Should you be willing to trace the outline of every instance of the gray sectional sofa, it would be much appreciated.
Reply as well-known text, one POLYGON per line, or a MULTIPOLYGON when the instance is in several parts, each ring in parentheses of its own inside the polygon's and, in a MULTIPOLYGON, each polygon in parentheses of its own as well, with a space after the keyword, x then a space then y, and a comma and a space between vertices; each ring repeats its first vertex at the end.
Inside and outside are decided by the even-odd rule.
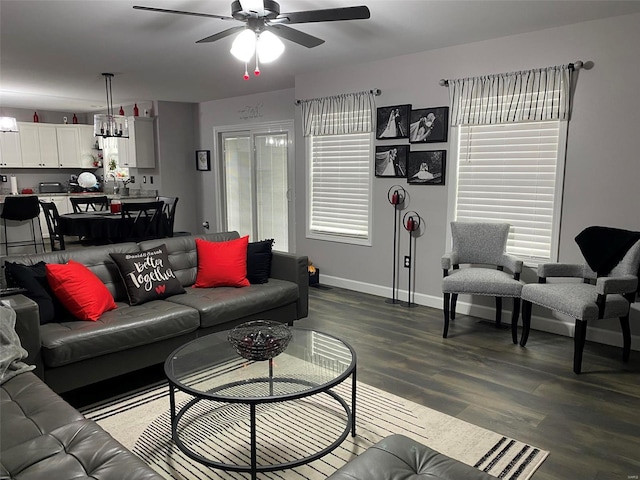
MULTIPOLYGON (((115 299, 118 308, 104 313, 96 322, 63 318, 40 326, 38 305, 23 295, 14 295, 3 298, 17 313, 16 331, 29 355, 25 362, 36 366, 34 373, 40 377, 56 392, 63 392, 163 362, 174 349, 190 340, 217 331, 227 330, 241 323, 256 319, 269 319, 292 325, 295 320, 306 317, 308 313, 308 282, 307 257, 273 251, 269 282, 245 287, 190 288, 196 280, 197 262, 196 238, 212 241, 224 241, 239 238, 237 231, 202 235, 167 238, 135 243, 126 243, 47 253, 4 257, 0 261, 3 267, 6 261, 27 265, 39 263, 64 263, 72 259, 85 265, 104 283, 115 299), (186 293, 133 306, 129 305, 126 290, 119 273, 109 253, 133 253, 148 250, 166 244, 171 266, 186 293)), ((6 285, 4 267, 0 283, 6 285)))

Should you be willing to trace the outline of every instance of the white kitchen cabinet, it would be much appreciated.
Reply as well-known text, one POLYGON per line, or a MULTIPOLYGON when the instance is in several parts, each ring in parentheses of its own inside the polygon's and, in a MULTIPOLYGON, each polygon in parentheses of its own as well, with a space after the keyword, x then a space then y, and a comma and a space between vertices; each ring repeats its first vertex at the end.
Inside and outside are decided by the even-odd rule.
POLYGON ((20 140, 22 155, 22 166, 25 168, 58 168, 58 154, 56 126, 49 124, 43 124, 25 123, 23 122, 19 124, 20 134, 20 140))
POLYGON ((133 121, 130 120, 130 136, 132 131, 134 140, 131 144, 130 157, 135 157, 135 166, 138 168, 155 168, 155 150, 154 127, 154 119, 147 117, 133 117, 133 121))
POLYGON ((119 167, 125 168, 136 167, 135 156, 130 153, 135 150, 131 148, 131 143, 135 142, 130 126, 130 138, 118 138, 116 139, 118 158, 118 163, 119 167))
POLYGON ((63 125, 56 127, 58 149, 59 165, 60 168, 82 168, 80 142, 80 133, 77 125, 63 125))
POLYGON ((81 164, 82 168, 92 169, 97 168, 93 165, 94 157, 97 157, 98 151, 95 147, 96 145, 96 137, 94 135, 94 129, 93 125, 77 125, 79 135, 81 164))
POLYGON ((0 133, 0 167, 22 167, 22 163, 20 139, 20 133, 0 133))

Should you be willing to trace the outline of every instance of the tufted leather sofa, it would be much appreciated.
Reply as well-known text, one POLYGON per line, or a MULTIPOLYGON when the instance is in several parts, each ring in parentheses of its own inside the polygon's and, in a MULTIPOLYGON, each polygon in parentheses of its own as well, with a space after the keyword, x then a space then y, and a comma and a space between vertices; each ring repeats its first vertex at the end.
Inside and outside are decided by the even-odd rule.
POLYGON ((436 451, 405 436, 397 434, 385 438, 350 461, 330 476, 326 480, 407 480, 411 479, 472 480, 496 480, 496 478, 472 467, 450 458, 436 451))
MULTIPOLYGON (((48 263, 65 263, 70 259, 82 263, 100 278, 114 297, 119 308, 104 313, 97 322, 80 321, 70 318, 63 318, 40 326, 37 304, 20 294, 4 298, 17 313, 16 330, 23 346, 29 354, 25 362, 36 366, 35 372, 55 391, 60 393, 162 362, 174 349, 188 341, 207 334, 230 329, 238 324, 255 319, 268 319, 290 324, 308 315, 308 284, 307 257, 274 251, 270 279, 266 284, 253 284, 247 287, 189 288, 194 284, 197 271, 196 237, 211 241, 222 241, 239 238, 237 231, 212 234, 166 238, 137 243, 126 243, 47 253, 4 257, 0 262, 4 266, 5 260, 31 266, 41 261, 48 263), (116 266, 111 260, 110 253, 132 253, 151 249, 162 244, 166 244, 172 268, 187 293, 134 306, 129 305, 125 288, 116 266)), ((4 267, 0 283, 4 287, 4 267)))
POLYGON ((33 373, 26 372, 9 379, 0 388, 0 478, 15 480, 45 478, 53 480, 89 478, 100 480, 158 480, 162 478, 136 456, 131 453, 94 422, 86 419, 56 394, 33 373))

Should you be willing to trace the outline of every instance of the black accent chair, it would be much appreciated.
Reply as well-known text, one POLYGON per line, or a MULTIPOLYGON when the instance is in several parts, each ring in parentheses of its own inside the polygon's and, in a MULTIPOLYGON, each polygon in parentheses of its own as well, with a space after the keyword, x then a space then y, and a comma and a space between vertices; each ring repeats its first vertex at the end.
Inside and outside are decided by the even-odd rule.
POLYGON ((107 196, 89 196, 84 198, 82 197, 70 197, 70 200, 74 213, 78 213, 96 211, 105 211, 109 209, 109 200, 107 196))
POLYGON ((164 202, 163 212, 162 216, 161 225, 161 230, 162 236, 170 237, 174 237, 174 229, 175 213, 179 197, 174 197, 158 196, 155 200, 164 202))
POLYGON ((122 241, 139 241, 161 237, 161 224, 164 202, 160 201, 153 201, 151 202, 135 202, 123 203, 121 207, 120 237, 122 241))
MULTIPOLYGON (((39 218, 40 212, 40 205, 37 196, 6 196, 4 202, 2 212, 0 216, 3 222, 4 236, 1 243, 5 246, 5 252, 7 256, 9 248, 14 248, 33 245, 36 254, 38 251, 37 244, 42 245, 42 251, 45 251, 44 241, 39 218), (27 240, 16 240, 10 241, 8 235, 7 221, 14 221, 21 222, 30 221, 31 233, 31 239, 27 240), (39 242, 36 234, 35 225, 36 219, 38 224, 39 238, 39 242)), ((11 229, 16 229, 12 225, 11 229)))
POLYGON ((46 202, 41 200, 39 203, 41 208, 45 215, 50 241, 52 251, 65 250, 65 242, 64 235, 60 234, 59 223, 59 213, 54 202, 46 202), (56 242, 58 243, 58 247, 56 247, 56 242))

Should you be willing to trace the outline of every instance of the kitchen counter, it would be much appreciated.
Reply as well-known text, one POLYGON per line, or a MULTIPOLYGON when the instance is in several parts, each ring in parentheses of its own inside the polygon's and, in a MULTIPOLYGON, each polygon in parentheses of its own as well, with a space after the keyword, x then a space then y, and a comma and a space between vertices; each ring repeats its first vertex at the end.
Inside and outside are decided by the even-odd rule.
MULTIPOLYGON (((106 196, 110 199, 118 199, 122 201, 125 201, 129 199, 154 199, 158 194, 157 190, 130 189, 129 194, 125 196, 116 194, 107 194, 103 192, 86 192, 70 193, 66 192, 58 193, 44 193, 22 194, 18 194, 18 196, 29 196, 36 195, 40 197, 74 197, 97 196, 106 196)), ((4 198, 12 195, 0 195, 0 203, 4 203, 4 198)))

